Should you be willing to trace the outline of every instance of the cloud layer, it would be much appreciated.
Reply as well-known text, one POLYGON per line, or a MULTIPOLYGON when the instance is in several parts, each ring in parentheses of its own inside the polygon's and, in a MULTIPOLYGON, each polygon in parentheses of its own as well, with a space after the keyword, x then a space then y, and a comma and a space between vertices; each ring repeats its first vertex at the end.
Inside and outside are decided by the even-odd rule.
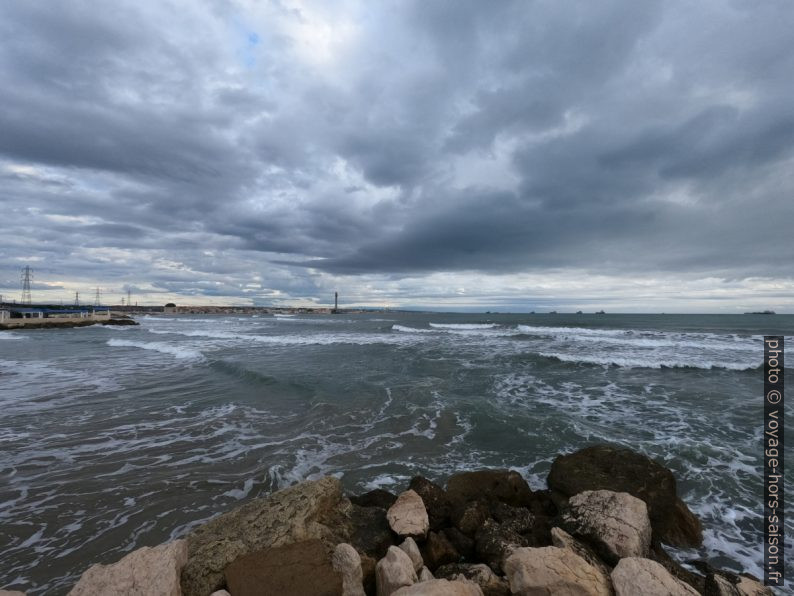
POLYGON ((36 271, 40 299, 101 286, 108 295, 131 286, 142 301, 327 303, 336 287, 351 301, 363 304, 521 307, 608 304, 628 310, 716 310, 768 305, 793 310, 794 130, 794 10, 789 2, 548 2, 228 2, 6 3, 0 8, 0 180, 3 226, 0 241, 0 292, 17 298, 19 268, 29 263, 36 271))

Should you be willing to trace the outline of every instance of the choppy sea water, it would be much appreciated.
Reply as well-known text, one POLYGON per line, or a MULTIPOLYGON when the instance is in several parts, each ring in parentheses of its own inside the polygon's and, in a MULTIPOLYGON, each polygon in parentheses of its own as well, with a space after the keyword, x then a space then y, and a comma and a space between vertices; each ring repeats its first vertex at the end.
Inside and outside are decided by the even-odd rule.
MULTIPOLYGON (((793 349, 794 316, 610 315, 462 315, 386 313, 368 315, 226 316, 141 317, 139 326, 0 332, 0 587, 24 589, 30 594, 64 594, 86 567, 97 562, 113 562, 132 549, 180 537, 197 524, 244 501, 303 479, 334 473, 351 493, 379 487, 400 490, 415 473, 443 482, 454 471, 498 466, 518 469, 534 488, 542 488, 553 457, 599 441, 623 444, 661 460, 675 472, 683 498, 705 523, 705 547, 676 555, 708 557, 715 565, 762 575, 762 335, 785 335, 793 349)), ((788 445, 794 428, 789 405, 786 415, 788 445)), ((794 498, 790 473, 784 482, 791 503, 794 498)), ((790 521, 786 549, 794 554, 790 521)))

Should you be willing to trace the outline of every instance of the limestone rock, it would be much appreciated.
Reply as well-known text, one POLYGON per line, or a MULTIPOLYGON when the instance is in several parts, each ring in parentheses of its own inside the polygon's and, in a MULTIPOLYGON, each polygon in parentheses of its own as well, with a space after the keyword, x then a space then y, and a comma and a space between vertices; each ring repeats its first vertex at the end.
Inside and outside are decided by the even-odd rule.
POLYGON ((413 538, 408 537, 399 547, 402 550, 410 557, 413 563, 415 571, 418 573, 424 565, 423 559, 421 554, 419 548, 413 538))
POLYGON ((628 557, 620 560, 611 575, 616 596, 635 596, 639 594, 646 596, 697 596, 698 592, 694 588, 672 576, 661 564, 647 559, 635 557, 628 557))
POLYGON ((450 581, 443 579, 434 579, 427 581, 415 584, 409 587, 402 588, 393 593, 396 596, 484 596, 478 585, 469 582, 457 581, 450 581))
POLYGON ((699 547, 702 543, 702 528, 700 522, 678 496, 675 478, 670 470, 646 456, 625 448, 608 445, 595 445, 568 455, 560 456, 553 462, 548 478, 548 485, 553 493, 564 499, 589 490, 611 490, 617 492, 626 492, 646 502, 654 534, 660 540, 670 545, 684 547, 699 547))
POLYGON ((453 503, 463 503, 475 500, 499 501, 516 506, 528 506, 532 500, 532 492, 527 483, 519 473, 511 470, 497 470, 489 469, 455 474, 447 482, 447 495, 453 503))
POLYGON ((645 503, 641 500, 626 493, 617 493, 605 490, 583 492, 571 498, 561 517, 563 528, 571 534, 591 544, 606 562, 614 565, 622 557, 648 557, 651 544, 651 528, 645 503))
POLYGON ((418 581, 418 579, 413 563, 408 555, 402 550, 397 547, 390 546, 384 558, 379 561, 376 566, 376 584, 377 596, 389 596, 402 587, 412 585, 418 581))
POLYGON ((26 596, 25 592, 0 589, 0 596, 26 596))
POLYGON ((741 596, 773 596, 773 591, 759 582, 746 576, 740 576, 736 587, 741 596))
POLYGON ((443 533, 430 532, 426 542, 422 548, 422 554, 424 562, 430 570, 434 570, 438 567, 445 564, 456 562, 460 559, 460 555, 452 544, 443 533))
POLYGON ((422 499, 428 514, 429 519, 430 529, 436 531, 447 525, 448 525, 451 513, 451 505, 448 497, 443 488, 429 480, 421 476, 416 476, 410 480, 409 488, 417 493, 422 499))
POLYGON ((744 576, 720 570, 710 569, 705 581, 705 594, 708 596, 773 596, 774 592, 769 588, 751 577, 744 576))
POLYGON ((343 543, 336 546, 331 559, 332 567, 342 577, 342 596, 365 596, 363 585, 363 574, 360 554, 349 544, 343 543))
POLYGON ((212 593, 211 596, 231 596, 231 595, 227 590, 223 589, 222 590, 218 590, 212 593))
POLYGON ((570 549, 600 571, 605 577, 609 577, 611 571, 590 547, 574 538, 561 528, 556 527, 551 530, 552 544, 557 547, 570 549))
POLYGON ((253 500, 200 526, 188 536, 188 561, 182 573, 182 591, 185 596, 205 596, 222 587, 225 568, 239 557, 269 548, 311 539, 322 539, 330 546, 347 541, 347 524, 346 514, 351 506, 348 500, 343 498, 339 481, 331 476, 315 481, 307 481, 274 493, 265 498, 253 500))
POLYGON ((94 565, 84 572, 79 581, 69 593, 69 596, 104 596, 108 594, 123 594, 127 596, 180 596, 180 574, 187 560, 188 547, 186 541, 178 540, 154 548, 144 547, 131 552, 116 563, 109 565, 94 565))
POLYGON ((225 578, 230 592, 236 596, 301 596, 305 594, 312 594, 318 596, 341 596, 343 587, 341 574, 332 567, 329 549, 319 540, 314 539, 269 548, 240 557, 225 569, 225 578))
POLYGON ((396 501, 397 496, 390 492, 382 489, 376 489, 358 496, 351 496, 350 500, 353 504, 364 507, 379 507, 383 509, 388 509, 396 501))
POLYGON ((442 566, 437 570, 436 577, 454 580, 467 580, 476 583, 481 589, 485 596, 510 596, 510 587, 506 578, 496 575, 487 565, 481 564, 459 563, 442 566))
POLYGON ((527 596, 554 594, 561 594, 569 596, 611 596, 611 591, 608 579, 595 567, 570 550, 551 546, 538 548, 518 548, 505 560, 505 570, 512 593, 527 596))
POLYGON ((387 512, 387 519, 392 530, 397 534, 404 537, 424 538, 427 534, 429 527, 428 515, 421 497, 414 490, 408 490, 399 495, 397 499, 387 512))
POLYGON ((423 568, 419 571, 418 578, 418 582, 422 582, 431 580, 435 578, 432 572, 426 567, 421 567, 423 568))

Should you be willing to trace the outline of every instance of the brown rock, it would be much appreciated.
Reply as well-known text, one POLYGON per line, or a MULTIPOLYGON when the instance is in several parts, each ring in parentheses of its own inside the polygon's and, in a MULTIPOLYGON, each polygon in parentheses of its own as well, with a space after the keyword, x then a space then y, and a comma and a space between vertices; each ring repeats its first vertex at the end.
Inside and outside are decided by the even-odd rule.
POLYGON ((608 445, 596 445, 556 459, 553 463, 548 478, 548 485, 552 492, 564 499, 588 490, 609 490, 617 492, 626 492, 646 502, 654 534, 661 541, 674 546, 697 547, 702 544, 702 528, 700 522, 677 495, 676 481, 671 471, 646 456, 625 448, 608 445))
POLYGON ((583 492, 571 498, 561 517, 562 526, 566 531, 590 544, 605 561, 614 565, 621 557, 645 557, 649 555, 651 540, 651 528, 647 513, 647 507, 643 501, 626 493, 617 493, 605 490, 583 492))
POLYGON ((388 509, 396 501, 397 496, 390 492, 382 489, 376 489, 358 496, 351 496, 349 499, 353 504, 364 507, 379 507, 383 509, 388 509))
POLYGON ((226 581, 230 591, 235 596, 302 596, 306 594, 321 596, 341 596, 343 587, 341 575, 333 568, 327 546, 319 540, 309 540, 267 549, 246 555, 231 563, 225 570, 226 581))
POLYGON ((130 596, 181 596, 180 585, 180 574, 187 560, 187 543, 183 539, 152 548, 143 547, 128 554, 116 563, 109 565, 93 565, 83 574, 78 582, 70 592, 68 596, 105 596, 109 594, 122 594, 130 596))
POLYGON ((204 596, 224 587, 224 571, 228 565, 240 557, 269 548, 311 539, 322 539, 330 549, 340 542, 346 542, 349 531, 349 521, 346 516, 351 506, 349 501, 343 498, 339 481, 331 476, 315 481, 307 481, 277 492, 265 498, 254 500, 199 527, 188 536, 188 561, 182 573, 181 583, 183 596, 204 596))
POLYGON ((465 536, 473 537, 485 521, 490 518, 490 513, 489 509, 485 503, 478 501, 467 503, 456 509, 455 520, 455 525, 465 536))
POLYGON ((532 500, 532 492, 527 483, 519 473, 511 470, 496 470, 490 469, 471 472, 465 472, 453 475, 447 483, 447 496, 453 504, 458 504, 476 500, 499 501, 516 506, 528 506, 532 500))
POLYGON ((464 559, 471 559, 474 554, 474 540, 465 535, 457 527, 452 527, 448 528, 445 528, 441 531, 464 559))
POLYGON ((0 596, 26 596, 25 592, 0 589, 0 596))
MULTIPOLYGON (((601 572, 571 550, 554 547, 518 548, 505 560, 505 570, 512 593, 527 596, 558 594, 569 596, 611 596, 611 591, 608 579, 601 572)), ((639 596, 643 592, 637 592, 634 596, 639 596)))
POLYGON ((486 564, 497 574, 502 573, 504 560, 514 549, 526 546, 526 540, 520 535, 506 527, 501 526, 492 520, 487 520, 477 533, 475 539, 475 551, 479 560, 486 564))
POLYGON ((386 511, 377 507, 363 507, 356 505, 352 505, 348 514, 350 528, 349 541, 360 553, 366 554, 376 559, 383 558, 389 546, 394 544, 393 534, 386 517, 386 511))
POLYGON ((430 527, 431 530, 437 531, 441 528, 449 525, 451 513, 451 504, 443 488, 429 480, 421 476, 415 476, 410 483, 409 488, 417 493, 422 499, 428 514, 430 527))
POLYGON ((429 519, 422 499, 414 490, 408 490, 399 495, 397 499, 387 512, 387 520, 392 530, 401 537, 425 538, 429 527, 429 519))
POLYGON ((611 574, 612 581, 616 596, 635 596, 639 594, 646 596, 698 596, 698 592, 687 584, 679 580, 667 572, 662 565, 648 559, 633 557, 628 557, 620 560, 611 574))
POLYGON ((457 581, 450 581, 443 579, 435 579, 415 584, 409 587, 404 587, 394 592, 394 596, 483 596, 482 592, 477 585, 469 582, 457 581))
POLYGON ((364 589, 366 594, 370 596, 376 594, 376 565, 377 561, 373 558, 362 554, 361 559, 364 589))
POLYGON ((376 564, 376 586, 377 596, 389 596, 402 587, 412 585, 418 581, 418 577, 414 568, 413 563, 408 555, 403 551, 397 547, 391 546, 384 557, 376 564))
POLYGON ((430 532, 426 542, 422 548, 422 557, 426 566, 432 571, 444 564, 456 562, 460 561, 460 555, 452 544, 443 533, 430 532))

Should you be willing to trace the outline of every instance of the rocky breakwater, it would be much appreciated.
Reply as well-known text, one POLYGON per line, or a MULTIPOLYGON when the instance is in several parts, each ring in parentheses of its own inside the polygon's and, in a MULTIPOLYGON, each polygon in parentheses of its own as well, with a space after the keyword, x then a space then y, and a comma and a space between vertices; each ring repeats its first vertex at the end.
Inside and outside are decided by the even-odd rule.
POLYGON ((570 595, 760 596, 773 593, 752 577, 717 570, 702 561, 687 569, 666 555, 664 544, 698 547, 702 541, 700 523, 678 496, 674 477, 664 466, 634 451, 601 444, 556 459, 549 474, 547 490, 533 491, 516 471, 502 470, 463 472, 450 477, 445 488, 417 475, 399 496, 380 489, 356 496, 344 497, 339 480, 330 477, 304 482, 247 504, 206 523, 181 540, 151 549, 138 549, 114 565, 90 567, 70 593, 74 596, 111 594, 209 596, 297 595, 388 596, 433 595, 445 596, 570 595))

